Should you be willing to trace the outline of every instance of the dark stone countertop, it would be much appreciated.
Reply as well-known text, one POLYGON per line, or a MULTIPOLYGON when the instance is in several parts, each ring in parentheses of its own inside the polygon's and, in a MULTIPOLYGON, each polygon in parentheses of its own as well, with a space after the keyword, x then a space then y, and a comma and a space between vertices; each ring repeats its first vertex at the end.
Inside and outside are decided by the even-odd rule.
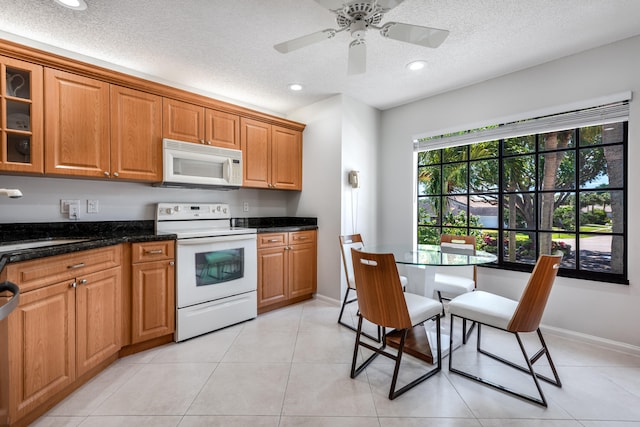
POLYGON ((241 227, 256 228, 258 233, 287 232, 295 231, 314 230, 318 230, 317 218, 307 217, 248 217, 244 218, 232 218, 232 225, 236 227, 241 227))
POLYGON ((102 222, 46 223, 32 223, 0 224, 0 272, 6 264, 57 255, 76 252, 123 243, 168 240, 175 240, 177 235, 155 235, 154 221, 106 221, 102 222), (51 241, 52 246, 43 246, 32 248, 3 251, 3 246, 19 243, 39 243, 51 241), (55 244, 58 240, 81 240, 73 243, 55 244))

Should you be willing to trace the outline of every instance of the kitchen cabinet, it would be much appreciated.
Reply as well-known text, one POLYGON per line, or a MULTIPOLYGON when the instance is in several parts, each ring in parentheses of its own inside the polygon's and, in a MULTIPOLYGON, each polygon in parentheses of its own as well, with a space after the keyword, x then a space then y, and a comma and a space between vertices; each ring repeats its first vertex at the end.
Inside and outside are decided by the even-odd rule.
POLYGON ((61 71, 46 68, 44 72, 46 120, 47 126, 45 137, 45 173, 51 175, 78 176, 98 178, 113 178, 142 181, 157 182, 162 180, 162 97, 61 71))
POLYGON ((138 243, 132 243, 132 286, 131 335, 133 344, 174 333, 175 327, 175 240, 138 243))
POLYGON ((39 174, 44 173, 43 122, 43 67, 34 64, 0 56, 0 122, 0 171, 39 174))
POLYGON ((260 313, 311 298, 317 287, 317 242, 315 229, 302 231, 258 234, 258 312, 260 313))
POLYGON ((111 176, 128 180, 158 182, 162 180, 162 97, 144 92, 115 85, 110 85, 110 103, 111 109, 110 122, 111 126, 110 155, 110 168, 111 176))
POLYGON ((266 123, 254 119, 241 118, 240 125, 241 145, 243 154, 244 170, 243 186, 247 187, 289 190, 302 190, 302 135, 300 131, 266 123))
POLYGON ((238 115, 227 113, 180 101, 164 98, 163 103, 164 118, 163 123, 163 137, 176 140, 240 150, 239 124, 240 120, 238 115))
POLYGON ((7 423, 11 425, 53 399, 79 379, 111 358, 115 359, 120 348, 121 330, 121 245, 113 246, 6 265, 6 276, 21 288, 20 303, 16 309, 7 319, 6 329, 0 335, 0 348, 7 348, 7 366, 0 367, 8 394, 8 408, 1 408, 0 413, 6 410, 7 423))

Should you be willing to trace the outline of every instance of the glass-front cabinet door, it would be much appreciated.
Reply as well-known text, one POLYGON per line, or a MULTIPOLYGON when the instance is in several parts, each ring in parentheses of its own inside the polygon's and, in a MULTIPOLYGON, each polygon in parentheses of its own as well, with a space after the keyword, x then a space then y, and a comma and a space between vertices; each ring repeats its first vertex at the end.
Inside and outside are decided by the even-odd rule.
POLYGON ((1 138, 0 171, 34 173, 43 174, 43 66, 0 56, 0 132, 1 138))

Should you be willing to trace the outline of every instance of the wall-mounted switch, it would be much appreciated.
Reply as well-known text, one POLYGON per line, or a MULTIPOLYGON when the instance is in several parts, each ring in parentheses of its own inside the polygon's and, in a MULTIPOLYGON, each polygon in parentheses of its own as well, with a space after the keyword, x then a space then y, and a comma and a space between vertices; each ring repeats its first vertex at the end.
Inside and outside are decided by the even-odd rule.
POLYGON ((87 213, 98 213, 99 211, 99 201, 97 200, 87 200, 87 213))

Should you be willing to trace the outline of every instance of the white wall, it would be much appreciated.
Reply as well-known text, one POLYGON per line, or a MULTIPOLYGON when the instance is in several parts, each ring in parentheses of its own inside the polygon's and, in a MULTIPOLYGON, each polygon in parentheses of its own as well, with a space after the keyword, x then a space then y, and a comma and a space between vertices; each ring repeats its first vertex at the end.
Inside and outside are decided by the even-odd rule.
MULTIPOLYGON (((640 92, 640 37, 635 37, 461 89, 385 111, 382 115, 382 134, 380 151, 384 166, 380 171, 382 182, 380 189, 380 234, 382 240, 411 242, 413 237, 413 200, 414 189, 411 184, 415 170, 411 164, 412 152, 411 139, 421 134, 444 130, 465 130, 479 125, 500 123, 501 119, 516 114, 564 105, 630 90, 637 96, 640 92)), ((628 179, 628 252, 630 285, 626 286, 558 277, 542 322, 546 325, 624 343, 636 347, 640 346, 640 335, 637 330, 640 320, 640 263, 636 262, 640 239, 640 225, 636 219, 640 210, 640 170, 632 166, 640 162, 640 109, 638 101, 631 101, 630 108, 628 161, 630 165, 628 179)), ((478 286, 513 297, 519 296, 528 274, 480 268, 478 286)))

